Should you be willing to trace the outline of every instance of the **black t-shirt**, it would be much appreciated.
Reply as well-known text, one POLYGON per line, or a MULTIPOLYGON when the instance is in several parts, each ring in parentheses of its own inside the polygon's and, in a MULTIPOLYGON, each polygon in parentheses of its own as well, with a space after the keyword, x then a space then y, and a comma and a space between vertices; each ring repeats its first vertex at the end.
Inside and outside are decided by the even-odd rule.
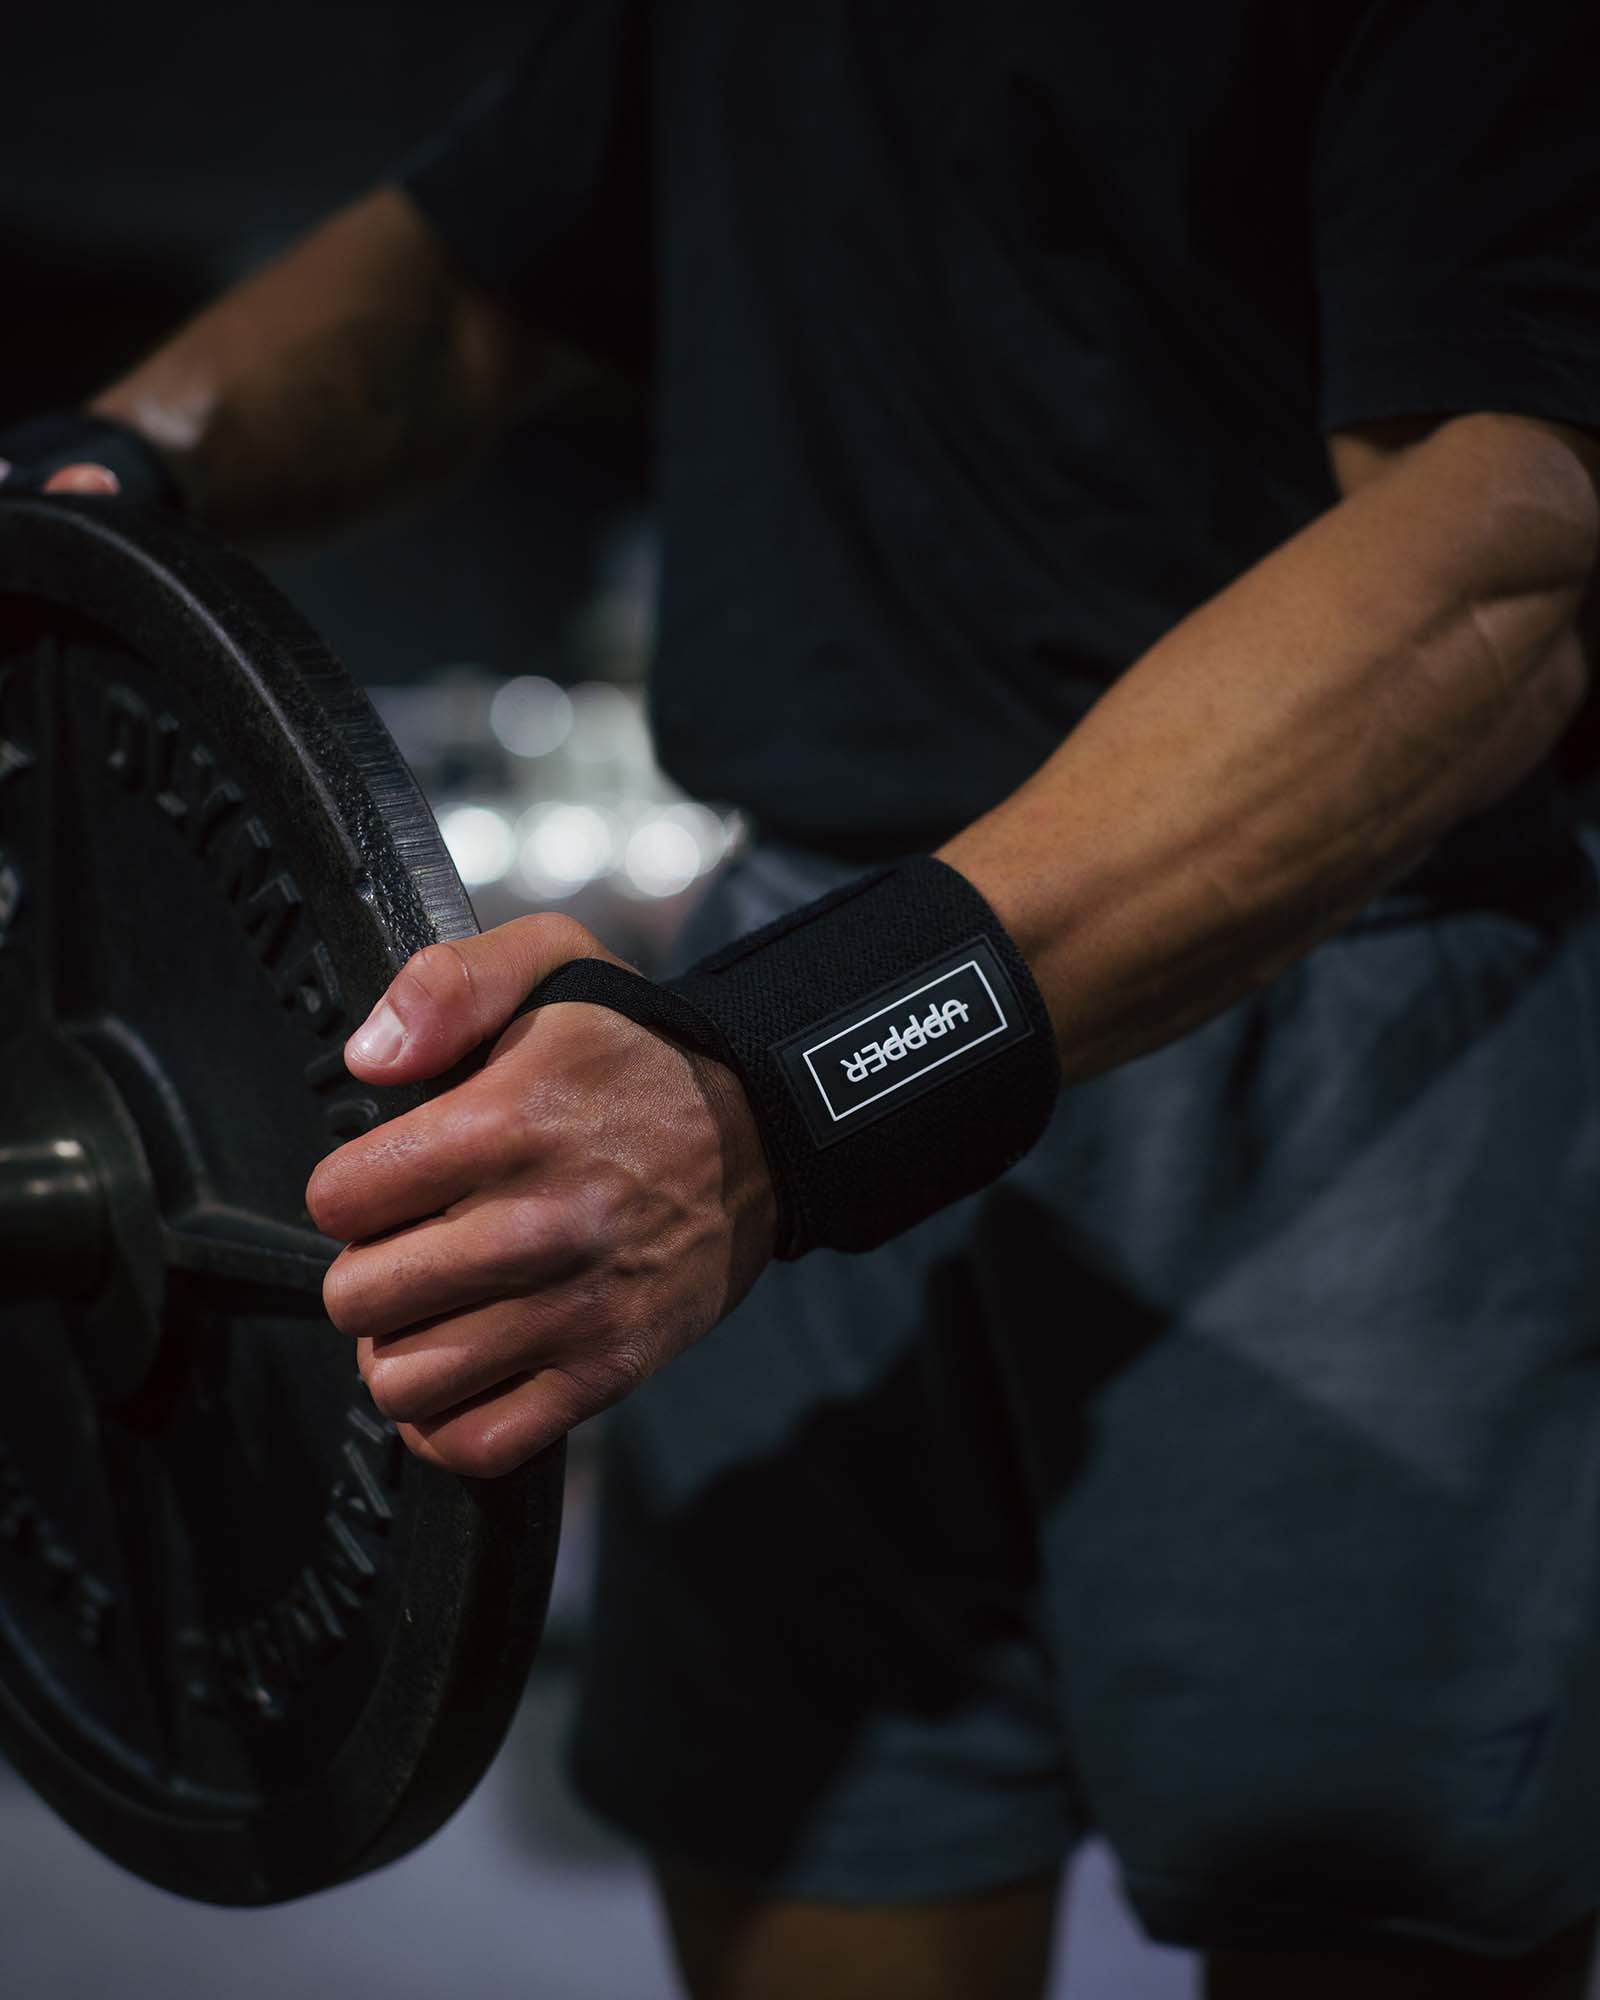
POLYGON ((689 791, 741 804, 771 834, 861 856, 930 846, 1016 788, 1114 677, 1170 626, 1333 501, 1322 433, 1366 419, 1485 408, 1600 426, 1600 10, 1586 0, 898 0, 539 0, 522 70, 407 174, 413 196, 469 267, 544 324, 652 368, 665 579, 652 705, 663 764, 689 791))

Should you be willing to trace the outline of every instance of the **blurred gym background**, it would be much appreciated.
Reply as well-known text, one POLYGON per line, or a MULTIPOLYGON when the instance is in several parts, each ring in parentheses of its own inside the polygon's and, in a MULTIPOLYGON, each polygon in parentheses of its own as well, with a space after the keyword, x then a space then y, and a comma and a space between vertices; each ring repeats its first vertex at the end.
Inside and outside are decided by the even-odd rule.
MULTIPOLYGON (((485 927, 539 906, 567 908, 646 969, 659 961, 698 894, 739 843, 742 828, 722 802, 684 799, 655 768, 640 699, 652 644, 655 568, 641 423, 593 414, 529 432, 457 494, 320 554, 276 563, 273 573, 370 692, 433 803, 485 927)), ((404 159, 516 46, 519 10, 482 0, 326 6, 295 0, 257 9, 148 0, 133 8, 36 9, 4 29, 6 106, 0 129, 0 250, 7 307, 0 319, 0 423, 82 400, 217 290, 404 159)), ((584 1616, 587 1517, 601 1435, 575 1438, 566 1537, 549 1638, 506 1752, 467 1809, 422 1853, 370 1880, 276 1912, 224 1913, 178 1902, 103 1863, 0 1765, 0 1991, 13 2000, 122 2000, 177 1991, 229 2000, 369 1987, 392 2000, 666 2000, 675 1990, 640 1864, 564 1794, 557 1762, 584 1616)), ((1142 1944, 1118 1900, 1104 1854, 1091 1849, 1072 1885, 1058 1984, 1070 1969, 1074 2000, 1175 2000, 1193 1989, 1188 1958, 1142 1944)))

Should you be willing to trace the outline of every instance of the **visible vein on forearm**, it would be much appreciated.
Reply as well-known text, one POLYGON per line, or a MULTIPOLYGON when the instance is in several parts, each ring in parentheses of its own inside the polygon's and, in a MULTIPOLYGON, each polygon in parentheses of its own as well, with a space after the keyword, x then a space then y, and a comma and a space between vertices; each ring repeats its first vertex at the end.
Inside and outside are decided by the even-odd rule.
POLYGON ((1174 1039, 1282 970, 1420 860, 1452 825, 1498 798, 1550 751, 1581 702, 1586 676, 1575 622, 1600 539, 1594 492, 1561 447, 1494 418, 1460 420, 1384 481, 1337 506, 1183 622, 1122 677, 1033 779, 941 851, 987 895, 1033 965, 1056 1021, 1068 1077, 1085 1076, 1174 1039))

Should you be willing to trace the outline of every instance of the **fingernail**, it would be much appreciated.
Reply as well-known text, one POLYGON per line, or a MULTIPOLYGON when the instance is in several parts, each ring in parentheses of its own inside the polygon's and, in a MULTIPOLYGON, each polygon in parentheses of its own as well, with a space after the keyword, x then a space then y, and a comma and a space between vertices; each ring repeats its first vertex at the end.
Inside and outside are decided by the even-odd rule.
POLYGON ((374 1065, 387 1065, 398 1057, 407 1039, 407 1031, 398 1014, 386 1000, 379 1003, 360 1030, 351 1038, 349 1049, 359 1060, 374 1065))
POLYGON ((83 464, 65 468, 53 475, 46 483, 46 492, 109 496, 119 494, 121 490, 120 481, 110 469, 99 465, 83 464))

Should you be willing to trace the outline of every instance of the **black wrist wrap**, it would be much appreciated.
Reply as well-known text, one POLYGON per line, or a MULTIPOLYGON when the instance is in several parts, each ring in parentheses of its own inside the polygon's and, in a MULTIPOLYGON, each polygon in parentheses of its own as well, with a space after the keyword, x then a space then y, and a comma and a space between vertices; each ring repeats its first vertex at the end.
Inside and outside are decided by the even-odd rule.
POLYGON ((117 475, 124 498, 175 506, 181 502, 177 487, 165 460, 140 433, 118 422, 82 412, 57 412, 36 417, 0 432, 0 454, 13 468, 0 485, 0 492, 39 492, 54 473, 78 463, 101 464, 117 475))
POLYGON ((578 1000, 603 1004, 728 1065, 744 1084, 761 1134, 778 1198, 778 1256, 792 1260, 810 1249, 870 1250, 948 1203, 989 1183, 1033 1146, 1049 1119, 1059 1085, 1059 1064, 1049 1017, 1025 962, 982 896, 956 870, 925 856, 864 877, 734 942, 669 982, 658 984, 599 960, 574 960, 540 985, 528 1005, 578 1000))

